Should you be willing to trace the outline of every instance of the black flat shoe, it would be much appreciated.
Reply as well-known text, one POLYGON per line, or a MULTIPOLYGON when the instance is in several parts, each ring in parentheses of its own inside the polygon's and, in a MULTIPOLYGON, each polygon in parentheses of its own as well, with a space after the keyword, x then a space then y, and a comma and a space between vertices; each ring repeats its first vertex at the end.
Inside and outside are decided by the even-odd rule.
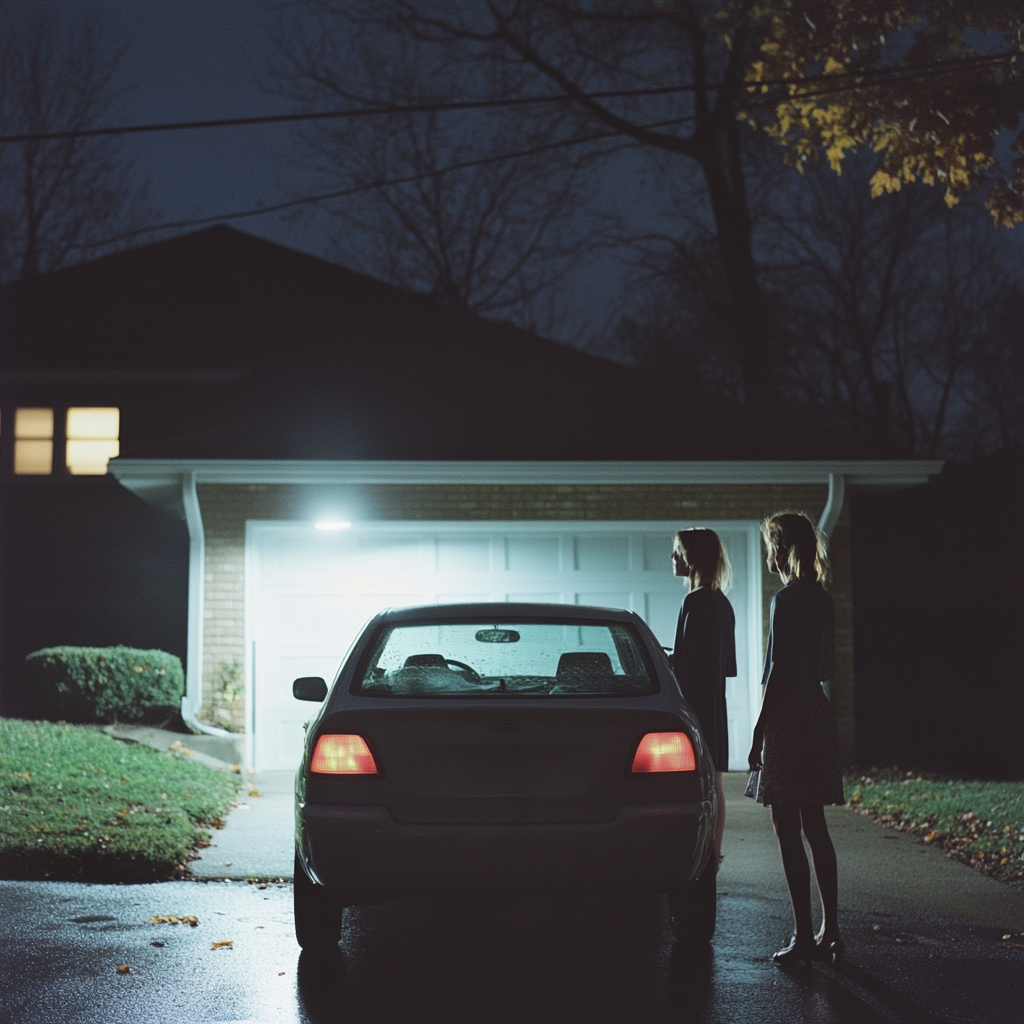
POLYGON ((785 948, 774 953, 772 959, 777 966, 784 968, 795 967, 799 965, 807 965, 819 958, 818 947, 812 942, 798 942, 794 935, 789 945, 785 948))
POLYGON ((834 963, 840 961, 843 957, 845 953, 845 945, 841 936, 830 940, 820 939, 815 943, 816 958, 819 962, 826 963, 834 963))

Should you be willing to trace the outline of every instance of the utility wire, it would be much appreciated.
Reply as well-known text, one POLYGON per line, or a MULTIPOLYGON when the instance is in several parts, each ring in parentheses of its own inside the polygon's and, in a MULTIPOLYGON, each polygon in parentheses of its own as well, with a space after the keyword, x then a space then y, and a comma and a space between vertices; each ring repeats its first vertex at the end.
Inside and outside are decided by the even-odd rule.
MULTIPOLYGON (((210 120, 156 123, 136 125, 0 135, 0 144, 32 143, 108 136, 258 125, 403 114, 459 111, 558 103, 571 103, 584 99, 638 98, 694 92, 697 87, 694 83, 629 90, 612 90, 574 95, 560 94, 499 99, 390 105, 335 111, 321 111, 210 120)), ((877 78, 884 82, 898 82, 932 74, 952 73, 1010 61, 1017 55, 1017 50, 1002 54, 938 61, 915 66, 869 69, 800 78, 789 78, 743 83, 745 87, 778 87, 853 79, 853 87, 863 87, 866 79, 877 78)), ((711 83, 704 88, 718 90, 725 87, 725 83, 711 83)))
MULTIPOLYGON (((383 178, 330 192, 296 198, 275 204, 202 217, 172 221, 126 231, 97 242, 83 243, 74 247, 78 249, 97 249, 144 235, 162 231, 206 226, 226 221, 242 219, 351 196, 366 191, 412 183, 455 171, 469 169, 507 160, 523 158, 562 148, 567 148, 622 136, 624 131, 611 130, 580 137, 560 140, 523 150, 489 155, 485 157, 459 162, 435 169, 392 178, 383 178)), ((831 88, 799 93, 800 99, 849 91, 849 86, 836 81, 849 75, 829 75, 826 80, 834 83, 831 88)), ((645 130, 679 126, 697 120, 697 115, 688 115, 636 126, 645 130)), ((737 109, 743 111, 773 106, 777 99, 764 98, 745 105, 737 105, 737 109)), ((922 66, 914 75, 905 75, 903 81, 940 73, 922 66)), ((751 90, 770 83, 746 82, 744 88, 751 90)))
MULTIPOLYGON (((623 131, 612 130, 581 137, 556 141, 524 150, 496 154, 394 178, 384 178, 335 191, 297 198, 270 205, 202 217, 170 221, 122 232, 103 240, 75 245, 75 249, 98 249, 143 235, 169 230, 205 226, 225 221, 242 219, 351 196, 365 191, 412 183, 452 172, 509 160, 522 158, 561 148, 566 148, 604 140, 629 134, 623 131)), ((829 75, 828 80, 835 83, 831 88, 799 93, 800 98, 814 97, 848 91, 849 87, 836 81, 850 76, 844 75, 829 75)), ((677 126, 697 120, 697 114, 635 126, 645 130, 677 126)), ((737 107, 738 112, 775 105, 776 99, 764 99, 737 107)), ((912 75, 905 75, 903 81, 936 73, 933 65, 931 69, 922 66, 912 75)), ((758 82, 746 82, 743 87, 750 91, 770 83, 758 82)))
MULTIPOLYGON (((141 235, 160 231, 190 227, 199 227, 230 220, 240 219, 345 197, 370 190, 411 183, 456 171, 540 154, 548 151, 575 146, 621 136, 622 132, 611 130, 606 132, 548 143, 525 150, 495 154, 480 158, 459 162, 435 169, 393 178, 384 178, 331 192, 297 198, 271 205, 198 218, 168 222, 123 232, 99 242, 82 243, 74 248, 85 249, 100 248, 141 235)), ((643 125, 647 129, 664 128, 695 120, 695 114, 643 125)))

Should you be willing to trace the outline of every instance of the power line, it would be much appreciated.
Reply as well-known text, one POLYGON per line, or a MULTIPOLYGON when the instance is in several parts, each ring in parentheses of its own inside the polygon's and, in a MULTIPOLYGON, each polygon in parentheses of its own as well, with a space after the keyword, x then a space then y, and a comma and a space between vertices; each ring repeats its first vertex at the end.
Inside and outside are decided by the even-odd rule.
MULTIPOLYGON (((170 122, 7 135, 0 136, 0 145, 65 140, 109 136, 259 125, 404 114, 449 112, 558 103, 572 103, 582 99, 640 98, 688 93, 697 90, 694 83, 629 90, 609 90, 575 95, 559 94, 498 99, 423 103, 400 105, 395 104, 336 111, 307 112, 195 121, 170 122)), ((854 87, 861 87, 865 79, 878 78, 885 82, 908 80, 927 74, 946 74, 1005 62, 1017 55, 1017 50, 1001 54, 937 61, 922 65, 859 70, 794 79, 790 78, 741 83, 743 87, 755 86, 772 88, 853 79, 854 87)), ((725 83, 711 83, 704 88, 718 90, 725 87, 725 83)))
MULTIPOLYGON (((575 146, 621 136, 622 132, 612 130, 587 136, 548 143, 525 150, 495 154, 480 158, 459 162, 435 169, 393 178, 384 178, 339 190, 285 201, 276 204, 204 217, 168 222, 127 231, 98 242, 84 243, 75 247, 81 249, 96 249, 145 234, 166 230, 195 227, 282 211, 286 209, 342 198, 375 189, 407 184, 452 172, 540 154, 548 151, 575 146)), ((695 114, 643 125, 645 129, 664 128, 695 120, 695 114)))
MULTIPOLYGON (((432 170, 391 178, 383 178, 331 192, 297 198, 270 205, 202 217, 171 221, 123 232, 98 242, 84 243, 74 247, 80 249, 97 249, 143 235, 162 231, 205 226, 226 221, 242 219, 351 196, 366 191, 412 183, 449 173, 513 159, 519 159, 562 148, 566 148, 623 136, 626 131, 611 130, 577 138, 560 140, 523 150, 496 154, 456 163, 432 170)), ((810 98, 848 91, 850 87, 835 80, 852 76, 845 75, 820 76, 818 80, 833 83, 830 88, 798 93, 800 98, 810 98)), ((697 115, 688 115, 636 126, 644 130, 679 126, 697 120, 697 115)), ((744 111, 772 106, 779 102, 773 98, 763 98, 737 108, 744 111)), ((938 73, 933 65, 918 67, 913 74, 903 76, 903 81, 938 73)), ((750 89, 771 83, 748 82, 743 87, 750 89)))

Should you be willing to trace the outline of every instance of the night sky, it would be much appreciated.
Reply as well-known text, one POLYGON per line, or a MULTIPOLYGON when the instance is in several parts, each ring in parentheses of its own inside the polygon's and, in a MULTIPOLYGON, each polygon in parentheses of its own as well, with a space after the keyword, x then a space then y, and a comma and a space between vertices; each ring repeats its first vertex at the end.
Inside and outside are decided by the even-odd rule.
MULTIPOLYGON (((294 104, 263 89, 258 81, 274 48, 265 30, 274 18, 273 0, 58 0, 8 0, 10 11, 39 10, 71 21, 94 12, 101 18, 110 41, 128 44, 119 77, 129 96, 115 119, 118 124, 139 124, 293 112, 294 104)), ((305 177, 293 126, 286 124, 127 136, 123 145, 134 158, 137 177, 148 181, 152 205, 165 221, 205 217, 272 204, 327 189, 305 177)), ((572 280, 560 304, 562 329, 556 332, 560 340, 583 345, 600 329, 621 293, 622 265, 606 255, 591 258, 572 280)), ((274 213, 231 221, 235 228, 320 256, 331 257, 324 207, 311 205, 289 213, 274 213)), ((605 199, 639 226, 648 224, 650 178, 620 163, 606 167, 605 199)), ((142 236, 138 245, 163 236, 142 236)))
MULTIPOLYGON (((274 17, 274 0, 8 0, 9 11, 38 10, 72 21, 91 12, 100 16, 111 40, 128 44, 119 79, 128 92, 124 108, 112 119, 121 124, 173 121, 293 112, 294 104, 261 88, 258 80, 273 49, 266 30, 274 17)), ((151 203, 163 221, 200 218, 272 204, 326 189, 303 172, 301 149, 289 125, 172 132, 128 137, 123 144, 135 159, 137 177, 149 182, 151 203)), ((566 286, 560 304, 559 340, 586 346, 608 326, 623 307, 623 263, 607 254, 590 257, 566 286)), ((602 202, 625 217, 635 230, 666 229, 665 178, 624 158, 605 164, 602 202)), ((234 227, 316 255, 331 258, 325 207, 311 204, 290 213, 274 213, 231 221, 234 227)), ((1024 228, 1013 233, 1013 250, 1022 251, 1024 228)), ((139 244, 162 237, 156 234, 140 237, 139 244)))
MULTIPOLYGON (((263 26, 268 5, 262 0, 62 0, 57 4, 42 0, 16 0, 15 8, 41 9, 71 19, 94 11, 101 17, 111 40, 120 39, 129 45, 121 67, 121 82, 131 91, 119 124, 191 120, 284 112, 292 109, 287 101, 267 94, 255 81, 264 66, 268 44, 263 26)), ((296 183, 282 165, 290 149, 291 130, 288 125, 168 133, 132 137, 124 143, 135 157, 138 175, 150 181, 152 203, 168 220, 197 217, 250 208, 292 197, 296 183)), ((323 233, 309 217, 298 223, 270 215, 237 222, 237 227, 319 255, 325 247, 323 233)))

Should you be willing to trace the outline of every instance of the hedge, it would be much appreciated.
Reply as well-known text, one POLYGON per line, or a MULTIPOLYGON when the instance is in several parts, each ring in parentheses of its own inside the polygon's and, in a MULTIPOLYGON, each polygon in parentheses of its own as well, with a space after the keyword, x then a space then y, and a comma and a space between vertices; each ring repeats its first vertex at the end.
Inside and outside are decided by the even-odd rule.
POLYGON ((184 675, 179 657, 157 650, 140 650, 122 646, 103 648, 63 646, 43 649, 29 654, 25 661, 25 679, 35 707, 44 717, 72 722, 122 721, 134 722, 160 714, 167 716, 179 710, 184 687, 184 675))

